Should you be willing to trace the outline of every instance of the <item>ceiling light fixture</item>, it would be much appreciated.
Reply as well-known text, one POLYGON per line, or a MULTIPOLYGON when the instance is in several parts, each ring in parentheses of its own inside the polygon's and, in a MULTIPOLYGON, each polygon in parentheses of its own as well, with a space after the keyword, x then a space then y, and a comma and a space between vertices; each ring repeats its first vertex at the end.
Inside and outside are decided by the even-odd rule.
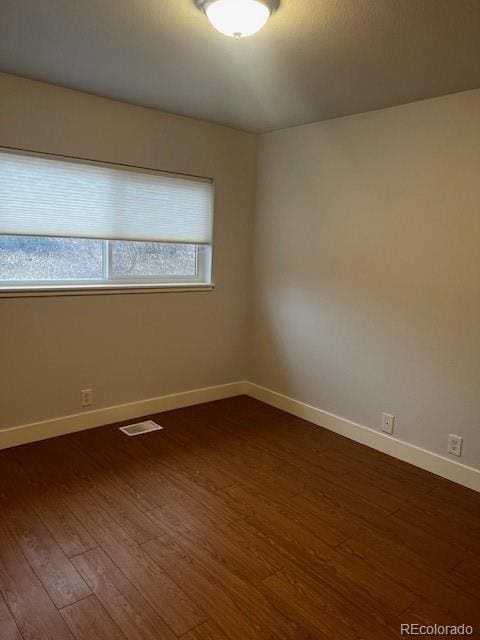
POLYGON ((196 6, 206 14, 211 24, 220 32, 231 37, 240 38, 252 35, 260 30, 265 24, 269 18, 278 8, 281 0, 194 0, 196 6))

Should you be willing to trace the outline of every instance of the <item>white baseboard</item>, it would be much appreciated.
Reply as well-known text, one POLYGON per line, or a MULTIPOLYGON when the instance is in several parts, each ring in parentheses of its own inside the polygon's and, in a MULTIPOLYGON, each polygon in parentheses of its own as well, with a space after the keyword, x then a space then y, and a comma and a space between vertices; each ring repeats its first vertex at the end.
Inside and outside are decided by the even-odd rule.
POLYGON ((250 382, 246 382, 246 393, 250 396, 277 408, 301 418, 396 458, 409 463, 452 481, 480 492, 480 470, 465 465, 416 446, 389 436, 370 428, 321 410, 315 407, 250 382))
POLYGON ((3 449, 91 428, 184 407, 222 399, 246 393, 246 382, 236 382, 227 384, 192 390, 148 399, 70 415, 38 422, 0 430, 0 449, 3 449))
POLYGON ((218 400, 242 394, 246 394, 263 402, 358 442, 472 489, 480 492, 480 470, 468 466, 384 434, 373 429, 353 422, 266 388, 250 382, 240 381, 231 383, 187 391, 71 415, 0 430, 0 450, 11 447, 74 432, 197 404, 218 400))

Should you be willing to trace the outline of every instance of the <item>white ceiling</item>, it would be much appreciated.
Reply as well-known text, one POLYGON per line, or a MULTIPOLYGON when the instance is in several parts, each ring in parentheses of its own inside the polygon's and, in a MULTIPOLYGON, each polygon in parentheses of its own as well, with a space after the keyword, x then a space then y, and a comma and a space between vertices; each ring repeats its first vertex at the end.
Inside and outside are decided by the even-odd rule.
POLYGON ((282 0, 281 7, 262 31, 252 37, 237 41, 216 33, 191 0, 0 0, 0 70, 141 105, 259 132, 385 107, 473 88, 480 87, 480 0, 282 0))

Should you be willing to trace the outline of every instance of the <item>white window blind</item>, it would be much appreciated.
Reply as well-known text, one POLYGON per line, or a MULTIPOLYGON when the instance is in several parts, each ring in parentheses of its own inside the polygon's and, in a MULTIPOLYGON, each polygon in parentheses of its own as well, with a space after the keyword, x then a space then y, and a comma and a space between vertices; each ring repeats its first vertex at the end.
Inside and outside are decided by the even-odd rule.
POLYGON ((86 161, 81 161, 0 150, 0 234, 172 242, 176 243, 209 244, 211 240, 213 205, 213 185, 212 180, 86 161))

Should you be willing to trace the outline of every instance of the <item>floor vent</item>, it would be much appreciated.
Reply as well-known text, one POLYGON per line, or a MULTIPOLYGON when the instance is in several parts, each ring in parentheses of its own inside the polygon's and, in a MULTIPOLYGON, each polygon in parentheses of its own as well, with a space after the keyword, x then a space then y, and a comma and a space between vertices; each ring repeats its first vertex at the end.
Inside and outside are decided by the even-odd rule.
POLYGON ((121 427, 119 429, 128 436, 135 436, 140 435, 154 431, 163 429, 163 427, 159 425, 152 421, 143 421, 145 422, 136 423, 121 427))

